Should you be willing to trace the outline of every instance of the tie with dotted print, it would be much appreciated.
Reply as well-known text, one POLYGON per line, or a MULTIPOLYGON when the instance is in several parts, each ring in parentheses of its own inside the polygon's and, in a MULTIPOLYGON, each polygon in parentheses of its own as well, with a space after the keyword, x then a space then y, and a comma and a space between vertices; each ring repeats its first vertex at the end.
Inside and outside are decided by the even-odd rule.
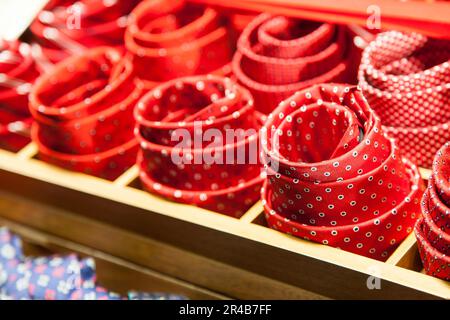
POLYGON ((231 32, 218 12, 211 8, 190 4, 183 0, 166 1, 162 0, 141 2, 132 12, 130 21, 125 34, 125 46, 132 58, 137 75, 140 79, 151 82, 150 88, 156 82, 166 81, 177 77, 211 73, 225 68, 221 73, 227 73, 232 54, 231 37, 231 32))
POLYGON ((238 81, 250 90, 255 100, 255 107, 260 111, 267 114, 281 101, 297 91, 317 83, 347 81, 351 72, 351 56, 356 53, 351 50, 352 44, 346 28, 326 23, 320 23, 287 18, 282 16, 272 16, 268 14, 261 14, 251 22, 243 32, 238 40, 237 51, 233 57, 232 70, 238 81))
POLYGON ((431 39, 417 33, 407 34, 395 31, 378 34, 376 39, 368 45, 364 52, 359 72, 359 83, 371 106, 381 118, 385 132, 395 138, 403 153, 419 166, 430 167, 434 155, 441 145, 450 140, 450 41, 431 39))
POLYGON ((379 260, 385 260, 394 249, 412 230, 414 223, 420 215, 419 197, 423 186, 416 166, 401 156, 395 142, 382 131, 380 121, 357 88, 340 85, 324 84, 313 86, 297 93, 282 102, 269 116, 264 128, 267 136, 262 143, 266 157, 267 178, 262 189, 262 197, 267 221, 270 227, 293 235, 379 260))
POLYGON ((30 53, 30 48, 28 44, 23 43, 16 41, 4 41, 0 40, 0 147, 8 150, 17 151, 23 147, 29 142, 29 138, 25 134, 28 127, 31 121, 28 109, 28 94, 32 84, 37 76, 39 75, 39 71, 30 53))
POLYGON ((423 217, 418 221, 415 228, 415 232, 423 265, 427 273, 445 280, 450 280, 450 211, 449 207, 450 201, 450 144, 448 141, 437 153, 434 159, 432 167, 432 175, 428 187, 423 196, 421 205, 423 217))
POLYGON ((32 130, 32 138, 38 145, 41 159, 74 171, 83 172, 108 179, 114 179, 134 163, 138 146, 133 134, 134 122, 133 109, 142 92, 141 87, 135 84, 132 62, 122 58, 121 52, 113 48, 100 47, 86 51, 83 55, 71 57, 56 65, 50 72, 45 74, 37 80, 30 95, 30 110, 35 120, 32 130))
POLYGON ((193 204, 214 211, 237 217, 241 216, 248 208, 258 200, 261 183, 261 166, 258 153, 258 129, 261 124, 261 116, 258 116, 253 107, 253 99, 248 91, 227 78, 209 75, 203 76, 179 78, 157 86, 140 100, 135 110, 135 117, 138 124, 135 133, 140 143, 141 149, 138 160, 141 171, 140 177, 145 188, 151 192, 178 202, 193 204))
POLYGON ((139 1, 135 0, 120 1, 114 0, 80 0, 75 3, 72 1, 51 1, 38 16, 31 26, 31 30, 34 35, 34 39, 40 46, 44 57, 54 63, 58 62, 73 54, 80 54, 86 48, 92 48, 100 46, 111 46, 119 48, 123 48, 123 39, 124 33, 127 23, 127 16, 139 1))

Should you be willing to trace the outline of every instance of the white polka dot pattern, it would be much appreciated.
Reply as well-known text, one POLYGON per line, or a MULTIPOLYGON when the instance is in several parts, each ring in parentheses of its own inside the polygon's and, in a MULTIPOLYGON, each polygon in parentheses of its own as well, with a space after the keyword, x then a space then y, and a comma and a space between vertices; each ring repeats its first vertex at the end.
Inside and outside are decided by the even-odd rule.
POLYGON ((262 182, 261 167, 257 151, 258 143, 258 129, 261 125, 260 117, 254 110, 252 97, 247 90, 226 78, 210 75, 180 78, 163 83, 144 95, 135 108, 135 117, 137 124, 135 133, 140 143, 141 149, 138 159, 141 181, 147 190, 175 201, 192 204, 235 217, 241 216, 259 197, 260 187, 262 182), (230 131, 237 135, 233 142, 225 139, 230 131), (179 132, 183 132, 183 140, 176 139, 179 132), (205 139, 209 129, 212 135, 210 139, 205 139), (215 158, 208 161, 206 157, 213 154, 215 158), (173 154, 179 156, 179 161, 174 161, 173 154))
POLYGON ((419 252, 425 269, 427 273, 445 280, 450 280, 450 210, 449 206, 450 202, 450 185, 449 181, 450 173, 450 142, 447 142, 437 153, 434 159, 432 169, 432 175, 427 189, 423 196, 421 205, 422 207, 423 218, 418 221, 415 228, 415 232, 418 242, 419 252))
POLYGON ((419 198, 422 185, 416 166, 402 157, 394 142, 382 131, 380 121, 357 88, 342 85, 325 84, 314 86, 299 92, 283 102, 270 114, 264 128, 269 139, 261 141, 268 159, 266 166, 268 174, 262 193, 267 222, 272 228, 310 240, 336 247, 376 259, 385 260, 400 242, 411 232, 415 221, 420 215, 419 198), (278 171, 271 170, 273 163, 278 163, 278 171))
POLYGON ((360 85, 371 106, 380 117, 387 133, 395 138, 400 148, 405 155, 419 165, 425 167, 430 167, 434 155, 438 148, 450 138, 450 41, 431 39, 417 33, 407 34, 395 31, 380 33, 375 40, 369 44, 364 51, 358 77, 360 85))

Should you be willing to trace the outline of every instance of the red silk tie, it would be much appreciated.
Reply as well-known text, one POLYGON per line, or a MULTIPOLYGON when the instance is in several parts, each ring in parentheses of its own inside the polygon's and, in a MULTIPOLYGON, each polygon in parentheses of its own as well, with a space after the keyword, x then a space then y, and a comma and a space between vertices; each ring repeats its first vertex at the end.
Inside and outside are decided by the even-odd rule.
MULTIPOLYGON (((224 68, 231 60, 232 50, 230 29, 226 27, 224 20, 215 9, 186 3, 184 0, 167 1, 163 0, 141 2, 131 14, 130 22, 125 35, 125 45, 132 58, 137 75, 142 80, 150 81, 151 87, 157 82, 169 80, 178 77, 199 74, 214 73, 224 68)), ((218 73, 226 74, 228 69, 218 73)))
POLYGON ((432 169, 432 175, 428 187, 423 196, 422 201, 422 211, 423 217, 416 223, 415 232, 418 242, 418 247, 424 267, 427 273, 445 280, 450 280, 450 210, 449 206, 450 202, 450 184, 449 180, 450 174, 450 143, 447 142, 437 153, 434 159, 432 169))
POLYGON ((101 46, 111 46, 122 48, 124 32, 127 24, 127 16, 138 2, 137 0, 125 1, 114 1, 82 0, 75 3, 72 1, 54 1, 48 4, 31 26, 31 30, 35 36, 37 43, 41 46, 43 56, 53 62, 58 62, 71 55, 76 54, 81 54, 85 48, 91 48, 101 46))
POLYGON ((319 23, 286 18, 281 16, 272 16, 268 14, 261 14, 248 25, 239 38, 237 51, 234 56, 232 66, 233 72, 240 83, 249 89, 254 97, 257 110, 267 114, 281 101, 290 96, 297 91, 317 83, 347 81, 350 73, 351 41, 346 28, 326 23, 319 23))
POLYGON ((31 55, 29 45, 15 41, 4 41, 0 40, 0 147, 17 152, 29 142, 29 138, 24 135, 28 128, 30 123, 30 118, 28 110, 28 94, 32 84, 39 73, 35 63, 31 55))
POLYGON ((52 71, 37 80, 30 95, 30 110, 36 121, 32 131, 33 140, 38 144, 41 159, 68 169, 87 173, 109 179, 114 179, 134 163, 138 146, 133 134, 134 122, 132 113, 135 104, 141 95, 142 89, 135 84, 133 67, 130 61, 124 59, 118 50, 106 46, 89 50, 82 55, 69 58, 56 65, 52 71))
POLYGON ((430 167, 434 155, 441 145, 450 140, 450 41, 431 39, 419 34, 406 34, 395 31, 380 34, 364 51, 359 73, 359 83, 371 106, 381 118, 386 132, 397 140, 397 143, 405 155, 420 166, 430 167))
POLYGON ((416 166, 402 157, 394 142, 382 131, 380 121, 357 88, 331 84, 322 84, 300 91, 281 103, 269 116, 264 128, 269 138, 262 141, 267 159, 268 177, 261 192, 267 220, 270 227, 293 235, 379 260, 385 260, 396 247, 412 230, 414 223, 420 215, 419 198, 421 194, 422 183, 416 166))
POLYGON ((262 181, 258 151, 258 131, 260 120, 253 107, 253 99, 248 91, 226 78, 209 75, 181 78, 169 81, 156 87, 141 99, 135 110, 137 125, 135 132, 141 146, 138 162, 141 169, 140 177, 145 188, 151 192, 176 201, 195 205, 232 216, 239 217, 259 198, 259 192, 262 181), (229 130, 237 130, 236 139, 226 139, 229 130), (216 161, 208 161, 206 156, 212 156, 216 161), (185 161, 177 161, 174 155, 179 157, 185 161))

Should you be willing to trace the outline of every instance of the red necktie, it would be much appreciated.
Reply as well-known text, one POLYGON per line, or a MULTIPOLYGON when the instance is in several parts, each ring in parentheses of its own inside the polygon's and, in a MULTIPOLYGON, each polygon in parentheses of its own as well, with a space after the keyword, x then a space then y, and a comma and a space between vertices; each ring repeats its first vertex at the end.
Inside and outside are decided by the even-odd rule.
POLYGON ((427 273, 445 280, 450 280, 450 210, 449 206, 450 200, 450 144, 448 141, 437 153, 434 159, 432 169, 432 175, 428 187, 423 196, 422 201, 422 211, 423 217, 416 223, 415 232, 418 242, 418 246, 421 258, 425 269, 427 273))
POLYGON ((381 33, 364 51, 359 73, 359 82, 371 106, 381 118, 386 132, 396 139, 399 146, 404 154, 420 166, 430 167, 434 155, 440 146, 450 139, 450 41, 431 39, 419 34, 406 34, 395 31, 381 33))
POLYGON ((258 130, 261 120, 253 108, 253 99, 248 91, 226 78, 209 75, 181 78, 166 82, 156 87, 141 99, 135 110, 137 125, 135 132, 141 146, 138 162, 141 169, 140 177, 144 187, 151 192, 176 201, 195 205, 232 216, 239 217, 259 198, 259 192, 262 180, 258 151, 258 130), (243 130, 242 134, 237 133, 236 139, 226 139, 228 130, 243 130), (209 156, 214 157, 215 161, 208 161, 209 156), (185 138, 179 140, 182 133, 185 138))
POLYGON ((243 32, 238 41, 238 49, 234 56, 232 65, 233 71, 239 82, 249 89, 255 100, 255 107, 260 111, 267 114, 281 101, 297 91, 317 83, 348 80, 350 71, 351 41, 346 28, 330 24, 305 21, 266 14, 261 14, 251 22, 243 32))
POLYGON ((230 30, 226 26, 224 19, 213 9, 206 7, 190 4, 183 0, 166 1, 162 0, 141 2, 131 14, 130 22, 125 35, 125 45, 132 58, 137 75, 142 80, 150 81, 152 86, 157 82, 165 81, 182 76, 210 73, 221 69, 228 64, 231 59, 232 53, 231 37, 230 30))
POLYGON ((268 176, 261 193, 268 223, 272 228, 300 237, 380 260, 385 260, 396 247, 412 230, 414 223, 420 215, 419 198, 421 194, 422 183, 416 166, 402 157, 394 142, 382 131, 380 121, 357 88, 334 84, 322 84, 301 91, 281 103, 269 116, 264 128, 269 136, 262 142, 266 156, 268 176))
POLYGON ((30 110, 36 122, 32 131, 33 140, 38 144, 40 157, 44 160, 69 169, 103 177, 107 179, 114 179, 134 163, 138 146, 133 134, 134 121, 132 113, 135 104, 141 95, 142 89, 135 84, 133 67, 130 61, 124 59, 118 50, 106 47, 101 47, 86 51, 83 55, 71 57, 56 65, 53 70, 37 80, 30 95, 30 110))
POLYGON ((32 84, 39 73, 31 54, 29 45, 16 41, 4 41, 0 40, 0 147, 17 152, 29 142, 29 138, 24 135, 27 130, 30 123, 30 119, 28 109, 28 94, 32 84))
POLYGON ((54 1, 48 4, 31 26, 31 30, 35 36, 37 43, 41 46, 43 55, 52 62, 58 62, 71 55, 76 54, 81 54, 85 48, 91 48, 99 46, 111 46, 122 48, 124 32, 127 24, 127 16, 138 2, 137 0, 125 1, 114 1, 82 0, 75 3, 72 1, 54 1))

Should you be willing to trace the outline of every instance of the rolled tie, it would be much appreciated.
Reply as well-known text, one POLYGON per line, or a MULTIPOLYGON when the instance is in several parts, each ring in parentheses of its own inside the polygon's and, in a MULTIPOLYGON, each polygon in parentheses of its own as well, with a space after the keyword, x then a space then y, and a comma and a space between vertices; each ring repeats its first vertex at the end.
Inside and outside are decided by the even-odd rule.
POLYGON ((143 1, 133 10, 125 36, 126 48, 131 56, 138 77, 144 80, 152 82, 160 82, 184 76, 212 73, 226 74, 230 71, 227 68, 232 56, 233 44, 231 40, 232 33, 226 21, 217 11, 211 8, 187 3, 187 1, 181 0, 167 1, 163 0, 143 1))
POLYGON ((262 180, 258 150, 258 129, 261 124, 261 116, 256 113, 253 107, 253 99, 248 91, 227 78, 209 75, 203 76, 179 78, 157 86, 142 98, 135 109, 136 127, 135 133, 140 143, 141 149, 138 158, 141 180, 145 188, 151 192, 178 202, 188 203, 232 216, 239 217, 253 204, 257 201, 262 180))
POLYGON ((270 227, 286 233, 379 260, 386 260, 396 247, 412 230, 415 222, 420 216, 419 198, 421 193, 422 183, 416 166, 402 156, 394 141, 383 132, 380 121, 356 87, 334 84, 323 84, 304 89, 285 100, 270 114, 264 127, 262 144, 264 148, 267 175, 262 192, 262 197, 267 221, 270 227))
POLYGON ((108 179, 113 179, 134 164, 138 146, 133 134, 134 123, 133 109, 142 92, 142 88, 135 83, 133 66, 129 60, 123 58, 119 50, 106 46, 86 51, 83 55, 71 57, 56 65, 52 71, 44 75, 37 80, 30 95, 30 110, 36 122, 32 130, 32 138, 38 145, 41 159, 71 170, 83 172, 108 179))
POLYGON ((408 34, 394 31, 379 34, 375 40, 368 45, 363 54, 359 72, 359 83, 371 106, 381 118, 385 131, 397 140, 398 145, 404 154, 418 165, 424 167, 431 167, 433 158, 439 147, 450 139, 450 41, 434 39, 415 33, 408 34))
POLYGON ((266 114, 270 113, 278 103, 300 90, 317 83, 348 81, 351 73, 350 60, 353 50, 350 36, 346 28, 332 24, 298 20, 285 17, 266 14, 261 14, 252 21, 243 31, 238 41, 237 50, 233 58, 232 69, 239 83, 248 88, 254 97, 256 109, 266 114))
POLYGON ((8 150, 17 151, 26 145, 29 141, 28 132, 31 121, 28 109, 28 95, 34 81, 40 72, 33 59, 29 45, 18 41, 10 41, 0 40, 0 147, 8 150))
POLYGON ((418 243, 419 252, 422 260, 425 271, 430 275, 449 281, 450 279, 450 210, 449 206, 450 200, 450 185, 449 181, 450 173, 450 143, 446 142, 435 155, 432 167, 432 175, 428 187, 423 196, 421 204, 423 217, 417 223, 415 227, 415 232, 418 243))
POLYGON ((127 22, 128 15, 138 2, 137 0, 125 1, 114 1, 82 0, 74 3, 71 1, 54 1, 50 2, 31 25, 31 30, 35 37, 36 42, 41 46, 42 54, 51 61, 55 63, 60 61, 74 54, 80 54, 87 48, 92 48, 100 46, 111 46, 119 48, 123 48, 123 38, 127 22))

